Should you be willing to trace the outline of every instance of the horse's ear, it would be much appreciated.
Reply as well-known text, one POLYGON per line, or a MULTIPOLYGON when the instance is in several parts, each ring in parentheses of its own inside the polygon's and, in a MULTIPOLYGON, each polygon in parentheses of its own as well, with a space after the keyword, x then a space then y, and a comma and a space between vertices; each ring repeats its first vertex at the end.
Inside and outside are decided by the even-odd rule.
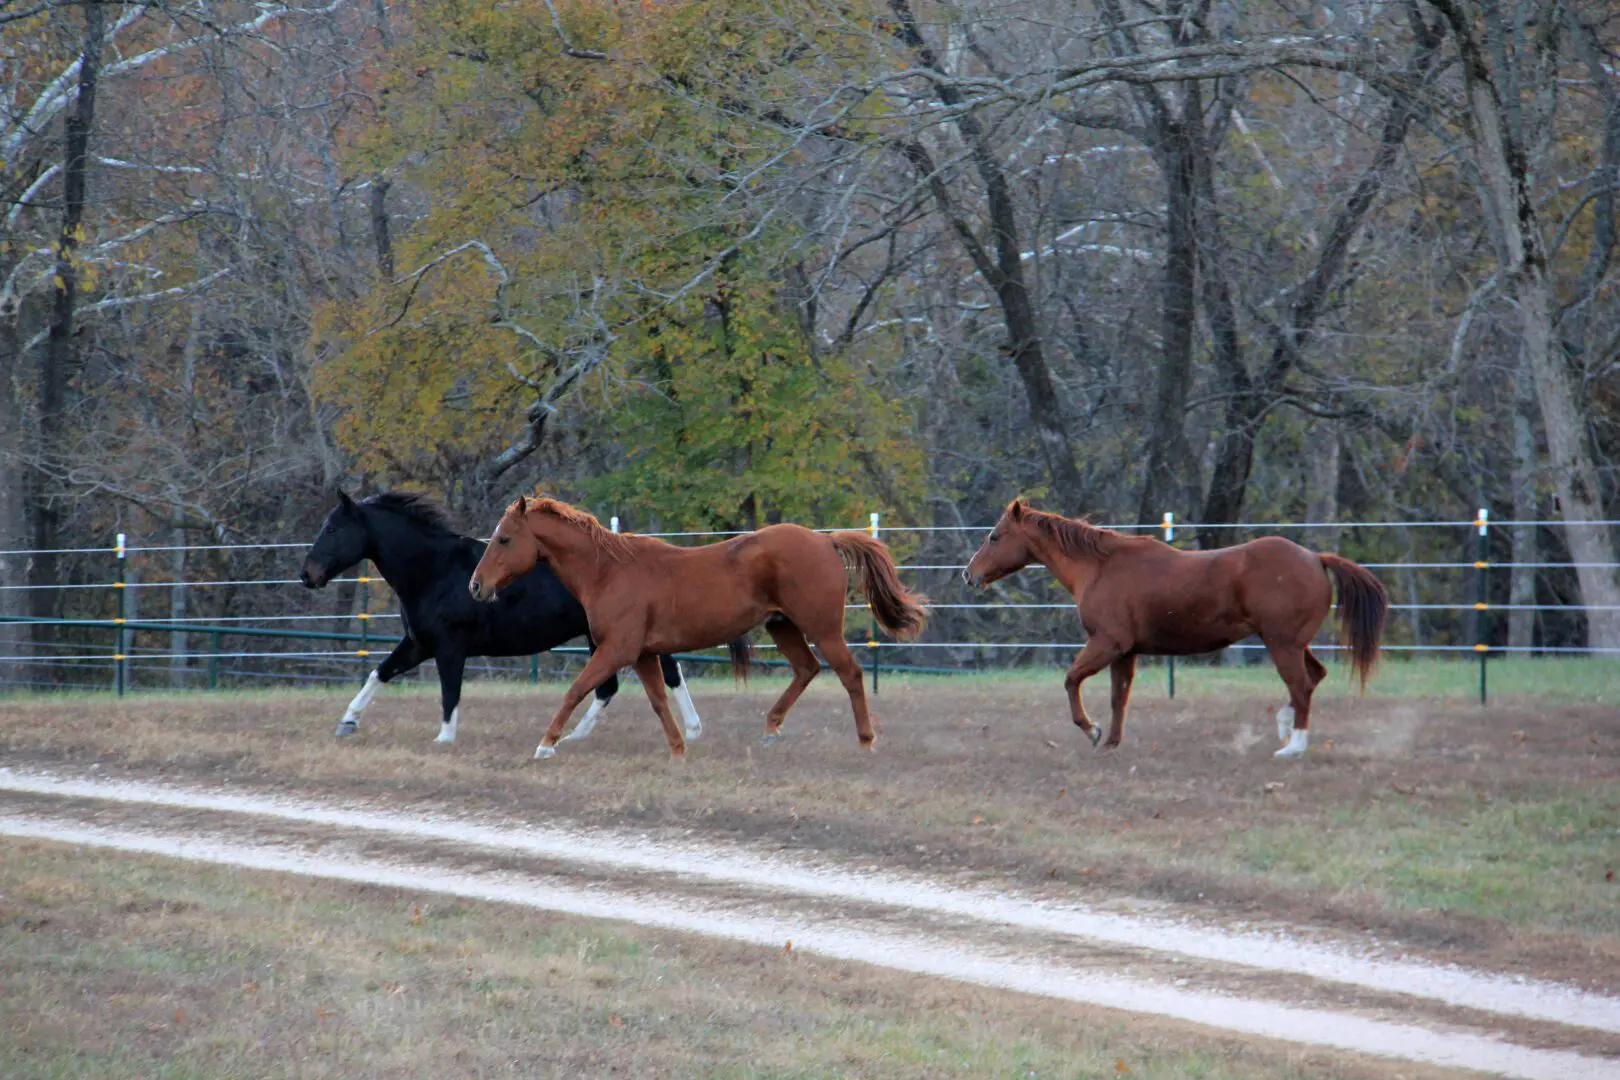
POLYGON ((1019 520, 1022 516, 1026 506, 1024 499, 1020 496, 1014 499, 1009 505, 1007 510, 1009 517, 1013 520, 1019 520))
POLYGON ((528 511, 528 504, 525 496, 520 493, 514 505, 518 516, 522 518, 528 511))
POLYGON ((338 490, 339 505, 347 511, 354 511, 356 508, 356 504, 346 491, 338 490))

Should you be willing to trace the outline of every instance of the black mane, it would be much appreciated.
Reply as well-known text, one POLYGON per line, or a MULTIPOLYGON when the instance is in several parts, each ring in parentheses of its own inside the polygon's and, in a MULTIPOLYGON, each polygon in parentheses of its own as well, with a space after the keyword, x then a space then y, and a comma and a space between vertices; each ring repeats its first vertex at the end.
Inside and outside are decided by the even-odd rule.
POLYGON ((392 511, 423 527, 455 535, 460 535, 448 510, 427 496, 405 492, 387 492, 372 496, 362 501, 362 505, 392 511))

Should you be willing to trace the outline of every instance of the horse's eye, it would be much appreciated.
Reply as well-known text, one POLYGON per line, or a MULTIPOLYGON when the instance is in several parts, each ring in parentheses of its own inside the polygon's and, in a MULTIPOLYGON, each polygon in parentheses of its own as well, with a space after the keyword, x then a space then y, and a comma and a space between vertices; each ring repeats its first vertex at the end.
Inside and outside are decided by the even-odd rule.
POLYGON ((991 542, 997 542, 1000 538, 999 533, 993 532, 989 538, 991 542))
POLYGON ((505 546, 509 544, 510 538, 506 536, 499 536, 496 541, 501 545, 505 546))
POLYGON ((329 535, 335 534, 336 531, 335 526, 328 526, 325 531, 329 535))

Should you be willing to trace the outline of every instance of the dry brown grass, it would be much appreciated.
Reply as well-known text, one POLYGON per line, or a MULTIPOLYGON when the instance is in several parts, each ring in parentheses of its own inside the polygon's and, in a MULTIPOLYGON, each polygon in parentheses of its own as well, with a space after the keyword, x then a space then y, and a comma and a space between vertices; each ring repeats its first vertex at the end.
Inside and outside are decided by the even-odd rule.
POLYGON ((790 717, 786 742, 765 750, 758 745, 763 713, 781 683, 767 676, 741 692, 707 681, 695 686, 707 733, 680 766, 666 763, 661 730, 632 684, 592 737, 542 764, 528 758, 560 689, 474 690, 462 707, 462 741, 449 750, 431 745, 439 708, 429 694, 384 692, 370 710, 360 738, 338 743, 329 734, 347 696, 305 694, 16 702, 0 706, 0 750, 9 761, 247 785, 302 794, 615 825, 696 829, 704 834, 935 872, 965 871, 1055 891, 1123 894, 1190 906, 1203 916, 1287 919, 1365 932, 1447 960, 1620 987, 1620 886, 1609 882, 1620 832, 1620 717, 1607 705, 1509 703, 1484 709, 1466 702, 1329 696, 1318 703, 1312 752, 1303 762, 1273 761, 1275 695, 1143 701, 1135 707, 1123 749, 1098 756, 1067 721, 1057 682, 886 683, 875 709, 883 725, 876 754, 859 752, 842 690, 819 682, 790 717))
POLYGON ((487 904, 26 842, 0 841, 0 1074, 11 1080, 110 1078, 549 1076, 812 1077, 1055 1077, 1236 1078, 1432 1076, 1432 1070, 1217 1036, 1180 1025, 885 972, 879 969, 487 904))

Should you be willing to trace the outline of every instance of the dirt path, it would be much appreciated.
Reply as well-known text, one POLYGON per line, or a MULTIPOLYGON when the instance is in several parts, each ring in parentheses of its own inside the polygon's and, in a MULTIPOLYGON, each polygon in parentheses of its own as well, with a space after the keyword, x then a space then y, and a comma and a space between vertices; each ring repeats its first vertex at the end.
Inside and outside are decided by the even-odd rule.
POLYGON ((1096 910, 856 866, 786 859, 745 847, 626 832, 399 813, 237 792, 0 770, 0 833, 498 901, 781 948, 785 947, 922 974, 1184 1020, 1249 1035, 1520 1077, 1576 1078, 1620 1075, 1620 1000, 1560 986, 1354 952, 1297 934, 1234 931, 1116 909, 1096 910))

